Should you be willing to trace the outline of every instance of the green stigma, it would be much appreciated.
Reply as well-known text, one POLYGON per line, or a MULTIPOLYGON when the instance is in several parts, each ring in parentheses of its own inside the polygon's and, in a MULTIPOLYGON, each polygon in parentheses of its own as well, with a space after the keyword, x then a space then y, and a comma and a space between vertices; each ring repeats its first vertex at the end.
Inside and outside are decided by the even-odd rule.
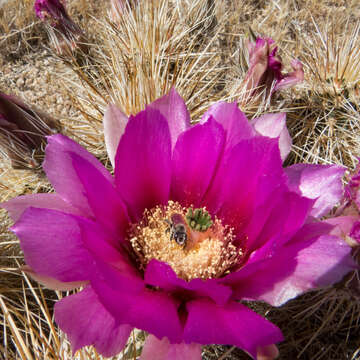
POLYGON ((210 215, 205 209, 206 208, 196 208, 198 209, 189 208, 186 215, 186 220, 189 226, 194 230, 203 232, 205 231, 213 225, 213 222, 210 215))

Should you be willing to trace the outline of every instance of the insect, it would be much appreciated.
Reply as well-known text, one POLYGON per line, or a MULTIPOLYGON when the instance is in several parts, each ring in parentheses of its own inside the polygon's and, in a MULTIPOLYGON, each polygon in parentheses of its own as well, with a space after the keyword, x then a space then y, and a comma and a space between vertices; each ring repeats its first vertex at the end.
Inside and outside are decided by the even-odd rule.
POLYGON ((183 220, 181 215, 177 214, 174 214, 171 216, 171 220, 166 219, 165 222, 170 226, 166 229, 166 233, 170 233, 170 240, 175 240, 176 243, 184 247, 185 249, 187 241, 187 236, 186 227, 183 220))

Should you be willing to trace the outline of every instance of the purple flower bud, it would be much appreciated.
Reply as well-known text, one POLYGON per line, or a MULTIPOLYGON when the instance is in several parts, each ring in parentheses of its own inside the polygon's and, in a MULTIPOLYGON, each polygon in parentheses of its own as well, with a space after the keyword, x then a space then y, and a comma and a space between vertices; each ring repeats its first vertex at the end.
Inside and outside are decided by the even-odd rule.
POLYGON ((281 59, 277 54, 278 49, 274 41, 270 38, 262 38, 258 37, 255 42, 248 42, 249 60, 249 68, 245 78, 246 90, 250 92, 250 95, 255 95, 265 89, 267 95, 271 96, 275 91, 288 88, 302 81, 303 81, 304 75, 301 62, 295 59, 291 64, 294 70, 293 72, 286 74, 282 74, 282 67, 283 67, 281 59))
POLYGON ((44 151, 46 143, 46 136, 59 132, 61 128, 59 123, 58 123, 48 115, 26 105, 18 98, 0 93, 0 151, 10 158, 13 169, 35 169, 39 168, 44 157, 44 151))
POLYGON ((84 35, 79 26, 75 24, 66 11, 64 3, 59 0, 35 0, 34 9, 37 17, 43 21, 49 27, 50 37, 57 52, 61 55, 72 51, 79 45, 77 44, 84 35))

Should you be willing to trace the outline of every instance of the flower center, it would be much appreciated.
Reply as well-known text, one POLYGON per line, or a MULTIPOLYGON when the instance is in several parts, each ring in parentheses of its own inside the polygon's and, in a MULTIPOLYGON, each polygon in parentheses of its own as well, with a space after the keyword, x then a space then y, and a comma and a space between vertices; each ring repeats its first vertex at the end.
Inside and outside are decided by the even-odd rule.
POLYGON ((237 264, 242 254, 241 250, 232 244, 234 237, 232 228, 223 225, 220 219, 216 218, 212 219, 206 209, 183 208, 178 202, 169 201, 166 206, 158 206, 152 209, 146 209, 140 222, 131 225, 130 232, 130 241, 139 262, 140 268, 144 270, 152 258, 168 263, 179 277, 189 281, 195 278, 207 279, 220 277, 228 272, 230 268, 237 264))

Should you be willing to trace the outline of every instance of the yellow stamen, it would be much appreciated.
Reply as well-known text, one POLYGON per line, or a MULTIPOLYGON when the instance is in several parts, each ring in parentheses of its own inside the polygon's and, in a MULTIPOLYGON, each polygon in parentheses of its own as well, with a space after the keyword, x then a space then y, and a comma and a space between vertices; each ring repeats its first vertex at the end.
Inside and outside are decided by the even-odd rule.
POLYGON ((144 270, 151 259, 156 259, 168 263, 178 276, 186 280, 190 280, 196 278, 204 279, 221 277, 232 267, 237 264, 243 252, 232 244, 234 237, 232 228, 223 225, 219 219, 215 218, 211 227, 206 230, 201 232, 193 229, 187 224, 185 220, 188 209, 183 207, 177 202, 170 201, 166 206, 158 206, 150 210, 146 210, 142 219, 139 223, 131 225, 130 234, 130 241, 139 261, 140 267, 144 270), (187 238, 185 246, 179 245, 173 238, 171 241, 171 231, 169 223, 176 213, 176 218, 183 218, 186 231, 187 238))

